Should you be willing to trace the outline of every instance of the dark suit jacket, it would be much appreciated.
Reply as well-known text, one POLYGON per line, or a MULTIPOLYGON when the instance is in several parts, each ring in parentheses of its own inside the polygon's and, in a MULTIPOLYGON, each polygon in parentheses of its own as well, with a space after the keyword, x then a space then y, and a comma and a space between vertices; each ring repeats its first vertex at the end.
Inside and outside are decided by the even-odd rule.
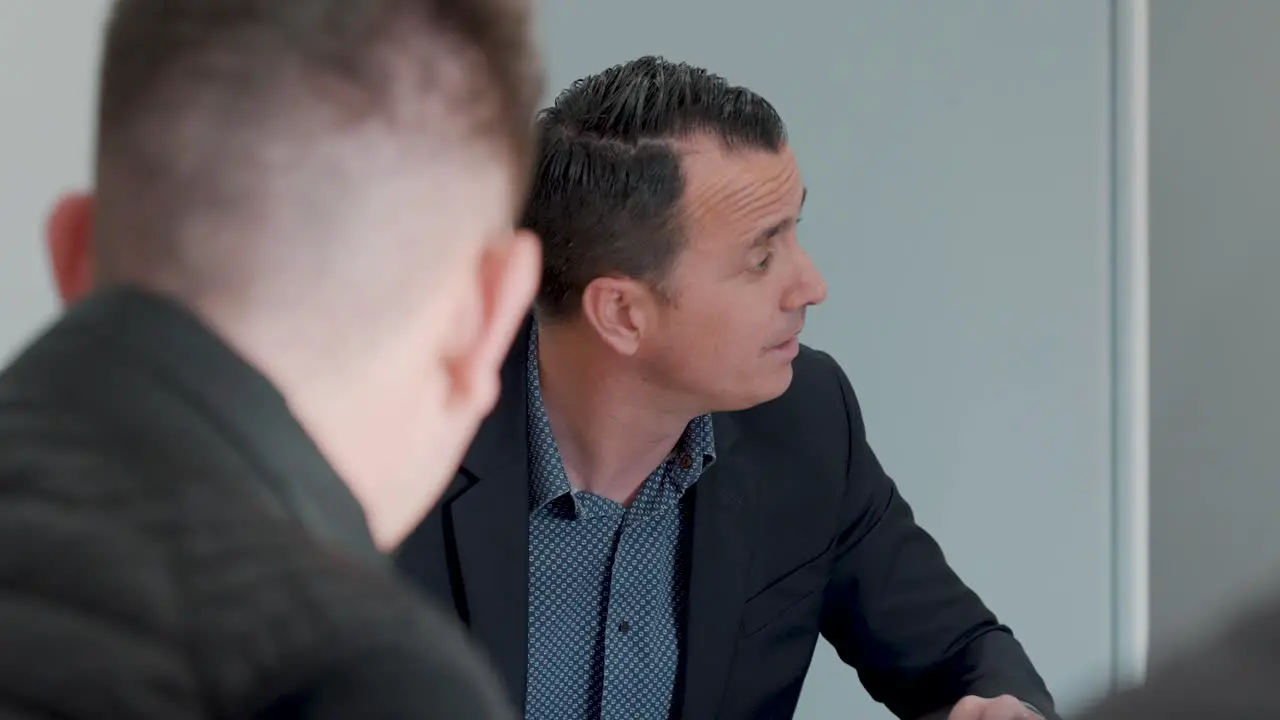
POLYGON ((57 322, 0 374, 0 719, 194 720, 208 718, 333 719, 511 718, 504 692, 452 618, 426 607, 373 546, 359 505, 291 415, 282 396, 188 313, 158 298, 126 291, 93 297, 57 322))
MULTIPOLYGON (((901 717, 915 718, 948 705, 966 694, 1012 694, 1052 715, 1052 699, 1017 641, 950 569, 935 541, 913 521, 911 510, 869 449, 858 405, 846 376, 829 355, 804 347, 794 363, 794 382, 782 398, 745 411, 714 415, 717 461, 695 484, 686 653, 680 716, 692 720, 791 717, 820 632, 857 671, 870 694, 901 717)), ((522 702, 526 676, 528 562, 528 473, 526 433, 526 329, 504 367, 500 403, 486 421, 445 498, 400 549, 397 560, 403 570, 436 597, 451 605, 493 656, 516 700, 522 702)))

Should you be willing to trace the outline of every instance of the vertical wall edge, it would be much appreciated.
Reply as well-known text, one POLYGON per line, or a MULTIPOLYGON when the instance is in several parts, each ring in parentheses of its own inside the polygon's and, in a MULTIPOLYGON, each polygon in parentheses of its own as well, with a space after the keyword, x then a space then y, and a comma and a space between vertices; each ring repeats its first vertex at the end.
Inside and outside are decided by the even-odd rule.
POLYGON ((1149 640, 1149 505, 1150 487, 1149 456, 1149 155, 1149 0, 1112 0, 1112 240, 1113 526, 1113 686, 1140 682, 1145 675, 1149 640))

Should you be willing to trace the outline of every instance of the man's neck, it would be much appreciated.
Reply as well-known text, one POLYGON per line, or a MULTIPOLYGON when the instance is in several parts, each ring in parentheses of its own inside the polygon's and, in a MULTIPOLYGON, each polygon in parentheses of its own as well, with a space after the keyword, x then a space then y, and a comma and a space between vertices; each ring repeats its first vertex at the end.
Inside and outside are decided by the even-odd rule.
POLYGON ((648 383, 609 350, 574 325, 539 327, 538 358, 543 401, 567 475, 573 487, 628 505, 649 475, 676 446, 694 414, 670 410, 671 403, 664 402, 664 392, 648 383))
POLYGON ((331 367, 315 359, 326 355, 316 349, 321 346, 296 339, 276 323, 223 311, 218 306, 189 304, 190 309, 239 357, 261 375, 282 395, 291 415, 361 507, 372 539, 383 552, 393 550, 413 530, 443 490, 443 477, 424 482, 404 457, 405 438, 396 434, 407 429, 413 414, 402 401, 405 385, 394 379, 423 376, 413 368, 415 355, 394 351, 389 342, 381 345, 372 344, 363 363, 339 355, 331 367))

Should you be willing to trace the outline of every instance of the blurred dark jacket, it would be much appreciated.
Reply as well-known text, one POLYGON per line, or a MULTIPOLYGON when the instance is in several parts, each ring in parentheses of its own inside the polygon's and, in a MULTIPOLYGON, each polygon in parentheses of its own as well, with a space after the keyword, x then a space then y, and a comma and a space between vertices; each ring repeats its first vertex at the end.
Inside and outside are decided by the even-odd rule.
POLYGON ((1155 665, 1143 686, 1118 693, 1077 717, 1082 720, 1267 720, 1280 717, 1280 592, 1233 618, 1220 631, 1207 639, 1186 648, 1168 661, 1155 665))
POLYGON ((0 719, 34 718, 184 720, 190 718, 466 718, 511 718, 498 682, 458 627, 397 579, 373 544, 360 507, 268 382, 182 308, 143 293, 115 291, 88 300, 60 319, 0 375, 0 719))

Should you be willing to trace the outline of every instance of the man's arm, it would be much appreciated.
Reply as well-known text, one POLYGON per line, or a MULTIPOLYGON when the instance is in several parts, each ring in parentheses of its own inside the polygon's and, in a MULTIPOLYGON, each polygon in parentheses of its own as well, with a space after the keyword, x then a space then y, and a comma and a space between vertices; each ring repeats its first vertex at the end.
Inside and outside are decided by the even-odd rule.
POLYGON ((847 411, 851 438, 844 505, 845 528, 836 543, 833 573, 827 589, 821 631, 845 662, 855 668, 871 696, 902 718, 920 718, 948 708, 968 694, 991 698, 1007 694, 1026 702, 1047 718, 1055 718, 1052 698, 1020 644, 951 569, 936 541, 915 523, 911 509, 882 468, 868 444, 860 409, 847 377, 835 367, 847 411))

